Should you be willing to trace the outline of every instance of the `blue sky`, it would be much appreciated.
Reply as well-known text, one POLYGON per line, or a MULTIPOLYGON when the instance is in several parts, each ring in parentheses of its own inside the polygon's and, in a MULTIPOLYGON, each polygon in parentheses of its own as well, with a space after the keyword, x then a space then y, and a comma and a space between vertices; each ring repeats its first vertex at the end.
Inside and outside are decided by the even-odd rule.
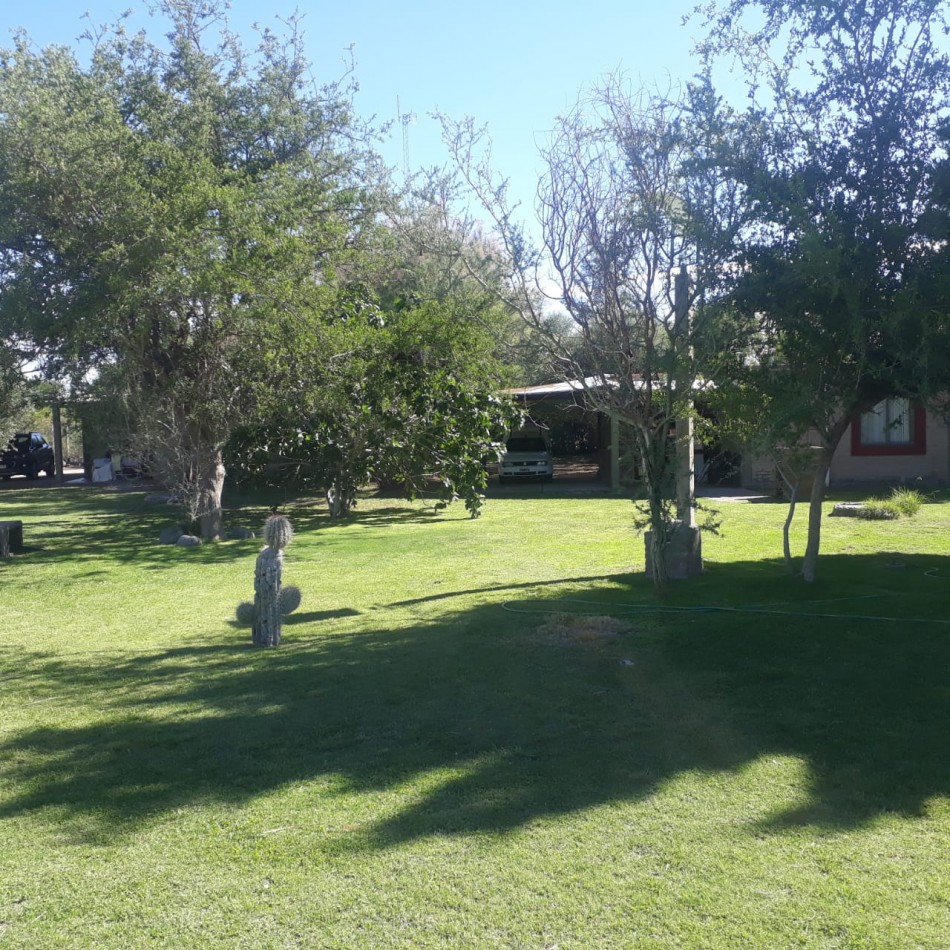
MULTIPOLYGON (((355 102, 360 115, 395 121, 398 101, 402 112, 416 117, 407 129, 410 167, 441 165, 446 158, 431 111, 440 110, 456 118, 470 116, 487 125, 494 143, 494 165, 511 180, 512 193, 530 209, 537 180, 537 146, 551 127, 555 116, 568 110, 582 88, 615 71, 622 71, 634 83, 667 85, 688 79, 696 69, 690 50, 699 25, 680 22, 696 0, 676 0, 651 4, 620 0, 487 0, 467 5, 427 0, 350 0, 346 3, 299 2, 232 0, 231 26, 250 39, 252 22, 276 26, 275 15, 301 12, 315 77, 320 82, 340 76, 352 45, 360 91, 355 102)), ((156 37, 165 31, 159 20, 147 17, 143 0, 38 0, 28 3, 0 0, 0 40, 8 46, 11 29, 24 26, 38 47, 54 43, 72 45, 90 21, 81 19, 87 10, 93 23, 113 21, 126 7, 137 11, 133 23, 144 24, 156 37)), ((401 126, 396 125, 383 156, 401 167, 403 154, 401 126)))

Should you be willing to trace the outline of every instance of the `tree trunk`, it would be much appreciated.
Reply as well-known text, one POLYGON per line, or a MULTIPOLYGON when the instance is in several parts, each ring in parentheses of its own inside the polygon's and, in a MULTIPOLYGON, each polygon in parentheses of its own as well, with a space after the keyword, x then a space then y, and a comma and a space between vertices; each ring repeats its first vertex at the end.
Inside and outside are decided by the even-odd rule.
POLYGON ((807 544, 802 569, 802 576, 806 582, 814 582, 816 573, 817 561, 820 545, 822 510, 826 489, 826 477, 830 467, 834 446, 823 448, 820 453, 818 463, 814 475, 810 498, 807 544))
POLYGON ((818 457, 810 499, 807 545, 802 570, 802 575, 805 581, 810 583, 815 580, 817 562, 820 545, 822 506, 826 492, 826 480, 830 469, 833 456, 842 437, 849 427, 853 413, 849 411, 842 413, 830 428, 827 439, 817 453, 818 457))
POLYGON ((197 514, 200 520, 202 540, 209 541, 220 539, 223 528, 223 516, 221 502, 225 477, 225 470, 220 449, 213 449, 207 460, 207 465, 199 475, 198 484, 197 514))
POLYGON ((656 592, 663 592, 669 580, 669 545, 671 529, 669 508, 664 499, 664 486, 661 480, 655 477, 651 471, 652 465, 648 461, 645 465, 645 478, 647 490, 650 528, 648 543, 650 547, 648 561, 649 573, 656 592))
POLYGON ((798 492, 801 482, 799 477, 792 482, 779 467, 779 473, 789 491, 789 503, 787 516, 783 526, 783 551, 786 568, 791 574, 792 568, 792 560, 790 544, 790 531, 793 521, 797 503, 798 492))
POLYGON ((341 518, 350 511, 353 506, 353 497, 352 493, 343 488, 334 485, 326 490, 326 498, 328 506, 329 514, 331 518, 341 518))

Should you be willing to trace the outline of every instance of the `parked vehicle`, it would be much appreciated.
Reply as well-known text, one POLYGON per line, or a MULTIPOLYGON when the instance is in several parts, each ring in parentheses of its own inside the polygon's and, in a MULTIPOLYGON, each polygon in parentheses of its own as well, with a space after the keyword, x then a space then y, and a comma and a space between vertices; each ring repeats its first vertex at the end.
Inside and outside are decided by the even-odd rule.
POLYGON ((506 443, 505 451, 499 462, 499 482, 504 483, 509 481, 530 478, 538 478, 549 481, 553 478, 554 468, 550 449, 542 434, 519 432, 511 435, 506 443))
POLYGON ((7 481, 15 475, 22 475, 29 479, 36 479, 43 470, 50 476, 55 475, 55 462, 53 449, 41 434, 33 432, 31 433, 16 433, 9 442, 8 446, 0 455, 0 478, 7 481))

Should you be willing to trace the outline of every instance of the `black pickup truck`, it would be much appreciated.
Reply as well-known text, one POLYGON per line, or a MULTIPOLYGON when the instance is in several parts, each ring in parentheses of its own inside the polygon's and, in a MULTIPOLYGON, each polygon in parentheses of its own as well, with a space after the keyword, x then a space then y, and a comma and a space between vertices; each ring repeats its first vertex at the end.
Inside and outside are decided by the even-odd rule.
POLYGON ((10 441, 7 448, 0 452, 0 478, 7 481, 15 475, 22 475, 29 479, 36 479, 42 470, 52 477, 55 473, 55 462, 53 449, 42 435, 34 433, 16 433, 10 441))

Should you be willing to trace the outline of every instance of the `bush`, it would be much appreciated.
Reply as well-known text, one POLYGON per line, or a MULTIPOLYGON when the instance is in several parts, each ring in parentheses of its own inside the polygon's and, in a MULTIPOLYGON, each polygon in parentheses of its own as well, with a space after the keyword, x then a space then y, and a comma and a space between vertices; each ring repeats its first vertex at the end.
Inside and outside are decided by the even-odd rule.
POLYGON ((859 517, 871 520, 892 520, 901 517, 913 517, 917 514, 925 499, 920 492, 912 489, 893 488, 890 497, 885 499, 871 498, 866 501, 863 508, 859 512, 859 517))
POLYGON ((873 498, 867 500, 862 507, 857 510, 857 517, 867 520, 893 520, 900 517, 900 513, 893 505, 890 499, 881 499, 873 498))
POLYGON ((913 489, 899 488, 894 488, 888 501, 901 515, 908 517, 912 517, 916 515, 925 501, 924 496, 918 491, 913 489))

